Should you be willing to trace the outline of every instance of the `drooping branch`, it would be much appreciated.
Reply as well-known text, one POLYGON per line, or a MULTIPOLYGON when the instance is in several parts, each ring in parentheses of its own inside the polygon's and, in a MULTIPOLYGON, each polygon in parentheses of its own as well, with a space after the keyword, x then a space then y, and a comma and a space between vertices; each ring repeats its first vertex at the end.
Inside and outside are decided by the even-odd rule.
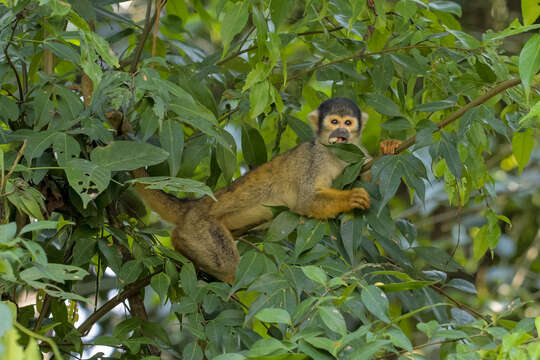
MULTIPOLYGON (((510 79, 500 82, 484 94, 453 112, 440 122, 437 125, 439 131, 459 118, 467 111, 475 107, 484 103, 498 94, 506 90, 521 84, 521 79, 517 78, 510 79)), ((415 143, 416 135, 413 135, 402 143, 396 150, 396 154, 401 153, 415 143)), ((376 157, 363 165, 361 175, 365 174, 370 170, 374 163, 379 157, 376 157)))

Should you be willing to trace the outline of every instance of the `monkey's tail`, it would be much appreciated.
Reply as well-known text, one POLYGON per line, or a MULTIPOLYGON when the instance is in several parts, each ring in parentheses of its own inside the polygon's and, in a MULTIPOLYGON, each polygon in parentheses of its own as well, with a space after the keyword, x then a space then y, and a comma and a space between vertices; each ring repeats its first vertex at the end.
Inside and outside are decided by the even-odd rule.
MULTIPOLYGON (((165 220, 172 223, 177 224, 179 223, 179 219, 181 219, 189 209, 188 201, 184 201, 172 195, 166 193, 160 190, 146 188, 146 184, 136 182, 135 187, 136 191, 140 194, 148 205, 165 220)), ((142 167, 131 172, 134 178, 139 178, 148 176, 146 172, 142 167)))

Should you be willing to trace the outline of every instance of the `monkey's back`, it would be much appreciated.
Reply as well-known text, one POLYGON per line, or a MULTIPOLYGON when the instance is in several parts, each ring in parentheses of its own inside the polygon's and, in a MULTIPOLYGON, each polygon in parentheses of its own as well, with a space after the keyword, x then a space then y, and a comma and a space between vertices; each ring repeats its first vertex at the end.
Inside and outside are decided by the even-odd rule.
POLYGON ((330 187, 332 182, 342 171, 345 164, 334 156, 325 146, 319 143, 304 143, 289 151, 256 168, 234 181, 230 186, 220 190, 215 193, 217 201, 209 204, 208 215, 219 218, 230 231, 248 228, 272 219, 272 212, 269 206, 285 206, 294 211, 304 202, 308 201, 318 188, 330 187))

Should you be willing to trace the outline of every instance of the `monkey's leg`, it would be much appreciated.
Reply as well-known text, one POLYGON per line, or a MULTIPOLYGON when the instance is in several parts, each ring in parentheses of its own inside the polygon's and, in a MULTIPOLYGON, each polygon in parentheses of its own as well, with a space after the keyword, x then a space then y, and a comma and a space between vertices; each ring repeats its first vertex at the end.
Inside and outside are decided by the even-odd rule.
POLYGON ((171 235, 171 240, 175 249, 183 254, 191 260, 202 270, 222 281, 226 282, 230 284, 234 283, 236 269, 240 259, 233 237, 228 229, 218 221, 206 220, 201 220, 196 224, 174 229, 171 235))
POLYGON ((387 139, 389 140, 385 140, 380 143, 380 149, 382 154, 385 155, 391 155, 395 154, 396 150, 400 146, 402 142, 399 140, 391 139, 387 139))
POLYGON ((333 217, 342 212, 346 212, 356 208, 365 209, 370 206, 370 197, 366 190, 362 188, 356 188, 349 190, 339 190, 327 188, 328 189, 322 189, 317 191, 313 200, 306 209, 300 209, 298 213, 311 217, 321 219, 325 219, 333 217))

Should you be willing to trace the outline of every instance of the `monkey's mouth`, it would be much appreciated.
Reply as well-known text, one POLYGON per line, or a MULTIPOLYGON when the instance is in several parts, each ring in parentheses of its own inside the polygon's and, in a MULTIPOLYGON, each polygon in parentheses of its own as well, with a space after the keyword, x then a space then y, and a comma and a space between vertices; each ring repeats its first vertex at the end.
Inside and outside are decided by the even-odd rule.
POLYGON ((345 137, 330 137, 329 140, 329 144, 343 143, 347 143, 348 139, 345 137))

